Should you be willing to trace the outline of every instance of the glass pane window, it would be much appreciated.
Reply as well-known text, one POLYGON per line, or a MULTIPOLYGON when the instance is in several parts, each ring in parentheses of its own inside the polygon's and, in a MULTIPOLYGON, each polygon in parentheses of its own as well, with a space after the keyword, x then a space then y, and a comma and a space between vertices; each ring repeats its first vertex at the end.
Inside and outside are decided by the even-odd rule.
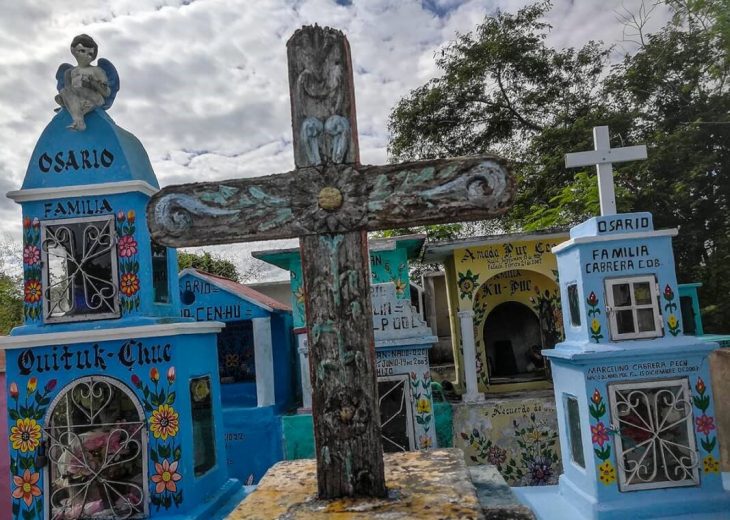
POLYGON ((214 429, 211 389, 211 376, 205 376, 191 379, 190 388, 192 411, 193 442, 194 450, 194 470, 196 477, 204 474, 215 465, 216 456, 215 452, 214 429))
POLYGON ((117 263, 113 216, 102 218, 84 218, 49 221, 43 223, 41 233, 43 263, 44 319, 49 322, 76 321, 119 317, 117 293, 117 263))
POLYGON ((567 290, 568 296, 570 317, 571 325, 577 327, 581 325, 579 300, 577 284, 574 283, 567 286, 567 290))
POLYGON ((693 414, 688 379, 679 379, 609 384, 609 400, 613 430, 619 432, 615 438, 620 491, 627 491, 699 485, 699 460, 695 443, 693 414))
POLYGON ((582 441, 582 436, 580 422, 580 418, 578 402, 575 397, 566 395, 566 400, 565 400, 567 416, 569 442, 571 449, 571 460, 581 467, 585 469, 585 462, 582 441))
POLYGON ((636 339, 662 336, 659 300, 655 278, 651 276, 639 276, 606 280, 606 291, 608 303, 608 313, 612 340, 636 339))
POLYGON ((152 241, 152 264, 153 286, 153 298, 155 303, 170 303, 170 298, 168 272, 168 248, 152 241))

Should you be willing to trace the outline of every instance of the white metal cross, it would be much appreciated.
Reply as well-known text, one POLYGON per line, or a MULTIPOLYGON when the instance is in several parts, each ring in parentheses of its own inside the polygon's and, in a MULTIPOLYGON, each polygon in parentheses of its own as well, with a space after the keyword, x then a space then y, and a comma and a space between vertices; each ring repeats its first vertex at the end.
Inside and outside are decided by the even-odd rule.
POLYGON ((593 127, 593 133, 595 150, 582 152, 569 153, 565 155, 565 164, 566 168, 585 166, 595 164, 597 169, 599 189, 599 195, 601 215, 616 215, 616 204, 613 179, 613 163, 647 159, 647 150, 645 145, 616 148, 610 149, 609 131, 608 126, 593 127))

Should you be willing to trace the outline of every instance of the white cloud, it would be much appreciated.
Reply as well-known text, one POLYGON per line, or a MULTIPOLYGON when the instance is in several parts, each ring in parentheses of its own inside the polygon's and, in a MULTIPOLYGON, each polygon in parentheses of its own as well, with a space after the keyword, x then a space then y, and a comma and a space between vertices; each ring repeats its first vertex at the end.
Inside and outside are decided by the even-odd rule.
MULTIPOLYGON (((54 113, 55 71, 60 63, 72 60, 67 48, 74 35, 84 32, 93 36, 100 45, 100 56, 112 60, 121 75, 122 88, 109 114, 121 126, 135 134, 145 145, 161 184, 255 176, 288 171, 293 167, 285 43, 300 25, 317 23, 342 29, 349 38, 353 54, 362 163, 386 162, 388 112, 399 99, 437 73, 433 58, 435 51, 458 34, 467 32, 498 7, 511 12, 528 3, 523 0, 353 0, 349 6, 330 0, 197 0, 115 0, 102 5, 96 0, 67 1, 55 0, 18 1, 5 3, 0 21, 0 143, 0 169, 3 189, 19 188, 36 139, 54 113)), ((578 46, 593 38, 613 43, 623 38, 616 17, 621 1, 585 2, 557 0, 548 21, 554 25, 549 41, 558 46, 578 46)), ((20 209, 8 200, 0 200, 1 231, 20 236, 20 209)), ((660 26, 666 18, 665 10, 655 14, 651 27, 660 26)), ((623 2, 635 11, 641 0, 623 2)))

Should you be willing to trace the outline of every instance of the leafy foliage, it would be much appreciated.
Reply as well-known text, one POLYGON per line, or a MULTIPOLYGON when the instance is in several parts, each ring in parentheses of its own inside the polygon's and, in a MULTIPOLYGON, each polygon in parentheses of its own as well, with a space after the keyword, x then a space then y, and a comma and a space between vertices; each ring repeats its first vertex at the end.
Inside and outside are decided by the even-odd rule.
POLYGON ((4 273, 0 272, 0 335, 7 335, 13 327, 21 325, 23 321, 23 308, 22 281, 18 275, 14 277, 4 273))
POLYGON ((239 274, 235 265, 230 261, 211 254, 207 251, 200 254, 182 251, 178 250, 178 268, 181 270, 191 267, 197 269, 236 281, 239 281, 239 274))
POLYGON ((639 50, 613 65, 609 64, 610 48, 591 41, 580 49, 553 49, 544 41, 550 28, 542 19, 551 6, 546 0, 524 8, 515 14, 498 13, 449 44, 435 60, 443 74, 410 93, 395 106, 388 123, 393 137, 389 149, 394 160, 414 159, 495 152, 512 160, 519 185, 518 199, 510 212, 497 223, 504 230, 531 230, 572 225, 598 213, 598 195, 593 167, 577 171, 565 169, 563 156, 567 152, 592 149, 592 126, 610 125, 613 146, 647 143, 650 160, 614 165, 619 211, 652 211, 656 227, 679 227, 680 233, 674 244, 679 280, 703 282, 705 329, 717 331, 730 321, 730 307, 720 304, 730 289, 730 276, 726 275, 730 259, 729 214, 730 180, 730 91, 728 87, 730 32, 728 0, 665 0, 674 13, 672 20, 655 34, 641 35, 639 50))

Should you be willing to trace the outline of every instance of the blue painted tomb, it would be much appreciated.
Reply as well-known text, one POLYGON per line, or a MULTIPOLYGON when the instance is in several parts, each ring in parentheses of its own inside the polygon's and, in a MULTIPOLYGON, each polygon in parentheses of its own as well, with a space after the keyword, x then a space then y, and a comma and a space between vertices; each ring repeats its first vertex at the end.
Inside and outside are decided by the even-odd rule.
POLYGON ((218 321, 197 322, 180 316, 176 250, 152 243, 144 218, 146 203, 159 186, 143 145, 130 133, 118 127, 100 107, 85 115, 85 131, 70 130, 71 117, 65 108, 58 112, 43 132, 32 155, 22 188, 7 195, 23 207, 24 324, 0 340, 7 357, 7 384, 12 513, 13 520, 67 520, 83 518, 159 518, 182 519, 215 518, 222 504, 240 490, 241 484, 228 476, 215 337, 225 325, 218 321))

